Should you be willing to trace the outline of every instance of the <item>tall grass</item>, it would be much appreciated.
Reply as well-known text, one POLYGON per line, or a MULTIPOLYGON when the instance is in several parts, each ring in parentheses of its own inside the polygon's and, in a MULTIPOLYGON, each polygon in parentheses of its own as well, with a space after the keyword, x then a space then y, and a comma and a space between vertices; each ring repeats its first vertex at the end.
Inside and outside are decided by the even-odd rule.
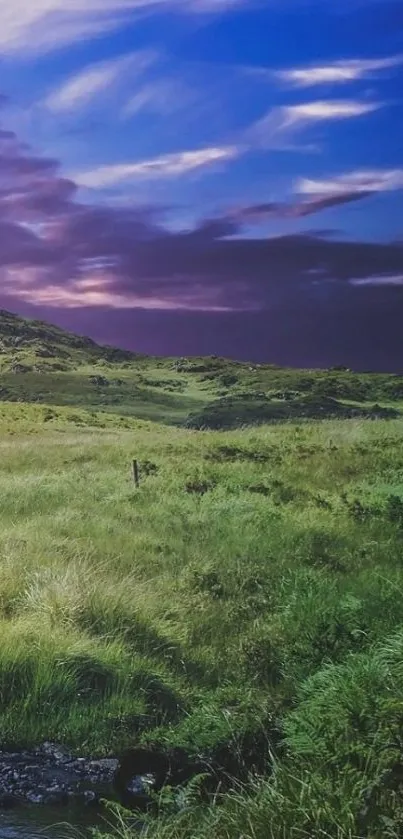
MULTIPOLYGON (((275 761, 265 781, 255 779, 207 807, 191 796, 186 810, 147 824, 148 835, 161 839, 214 837, 232 839, 381 836, 397 837, 401 828, 398 770, 402 697, 403 566, 401 560, 403 528, 403 442, 401 422, 342 421, 280 426, 225 433, 187 431, 76 409, 72 419, 71 409, 1 405, 0 512, 0 736, 2 745, 28 745, 51 738, 94 754, 108 754, 140 741, 181 746, 191 753, 208 752, 221 744, 239 743, 247 733, 267 738, 275 761), (140 461, 141 487, 136 491, 130 477, 132 457, 140 461)), ((122 822, 123 836, 131 830, 122 822)))

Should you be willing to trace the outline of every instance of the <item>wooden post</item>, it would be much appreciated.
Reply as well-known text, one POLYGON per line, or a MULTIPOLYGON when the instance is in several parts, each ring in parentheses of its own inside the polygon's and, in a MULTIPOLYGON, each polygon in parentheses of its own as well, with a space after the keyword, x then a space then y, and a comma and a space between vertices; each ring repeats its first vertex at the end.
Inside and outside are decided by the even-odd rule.
POLYGON ((133 477, 136 488, 138 488, 140 483, 139 476, 139 467, 138 462, 137 460, 133 460, 133 477))

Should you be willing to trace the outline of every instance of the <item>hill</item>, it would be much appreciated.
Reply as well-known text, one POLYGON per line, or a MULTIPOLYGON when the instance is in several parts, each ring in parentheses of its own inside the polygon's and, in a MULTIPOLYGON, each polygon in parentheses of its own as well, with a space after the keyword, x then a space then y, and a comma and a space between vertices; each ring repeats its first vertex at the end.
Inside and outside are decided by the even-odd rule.
POLYGON ((229 428, 245 424, 256 424, 287 419, 332 418, 339 416, 395 416, 403 400, 403 376, 353 372, 344 369, 308 371, 281 368, 271 365, 247 364, 215 357, 174 359, 148 357, 111 347, 100 346, 90 339, 76 336, 45 323, 23 319, 6 312, 0 312, 0 400, 5 401, 77 406, 178 425, 184 423, 191 427, 229 428))
POLYGON ((0 309, 0 349, 2 357, 2 366, 12 365, 16 363, 25 363, 29 366, 33 366, 37 363, 41 363, 51 371, 55 364, 63 364, 74 369, 82 363, 93 363, 100 359, 107 361, 119 361, 134 360, 135 354, 126 351, 97 345, 91 338, 77 336, 67 332, 51 324, 36 320, 26 319, 0 309))

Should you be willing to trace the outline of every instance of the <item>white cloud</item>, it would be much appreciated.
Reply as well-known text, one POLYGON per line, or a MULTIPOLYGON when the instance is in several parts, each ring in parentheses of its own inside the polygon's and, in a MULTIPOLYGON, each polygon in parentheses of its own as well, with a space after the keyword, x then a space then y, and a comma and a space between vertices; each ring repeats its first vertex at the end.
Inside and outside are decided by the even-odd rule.
POLYGON ((57 113, 71 110, 84 105, 94 97, 108 88, 119 79, 124 72, 130 71, 131 78, 139 74, 149 66, 155 58, 153 54, 145 52, 119 57, 108 61, 96 63, 86 67, 82 71, 70 78, 48 96, 44 102, 45 106, 50 110, 57 113))
POLYGON ((361 59, 341 61, 327 64, 300 68, 293 68, 276 72, 277 78, 284 82, 300 87, 304 87, 334 83, 345 83, 360 80, 387 69, 393 68, 403 64, 403 54, 390 57, 378 59, 361 59))
POLYGON ((122 115, 124 118, 131 117, 144 110, 146 110, 165 115, 173 113, 184 107, 192 102, 194 96, 181 81, 165 79, 164 80, 147 83, 132 96, 130 98, 122 110, 122 115))
POLYGON ((350 284, 357 286, 383 286, 381 285, 403 286, 403 275, 383 275, 375 276, 369 276, 369 277, 353 279, 350 280, 350 284))
POLYGON ((284 147, 284 141, 296 133, 312 124, 329 121, 348 119, 368 114, 382 107, 382 103, 357 100, 318 100, 297 105, 275 108, 255 123, 247 132, 247 136, 250 142, 268 148, 284 147))
POLYGON ((315 196, 338 195, 342 195, 346 193, 361 192, 380 192, 398 190, 403 189, 403 169, 380 170, 358 170, 335 177, 323 180, 300 179, 296 184, 297 191, 301 194, 315 196))
POLYGON ((93 169, 72 173, 71 176, 79 186, 94 188, 104 188, 133 179, 148 179, 180 176, 190 172, 210 166, 220 162, 236 158, 240 152, 238 148, 233 146, 225 147, 211 147, 196 151, 189 151, 171 154, 137 162, 107 165, 103 165, 93 169))
POLYGON ((136 12, 153 12, 168 8, 186 13, 222 12, 245 0, 0 0, 0 50, 3 54, 19 52, 28 53, 42 52, 94 37, 115 29, 132 19, 136 12))
POLYGON ((291 125, 296 123, 313 122, 325 120, 342 119, 359 116, 370 113, 381 106, 377 103, 366 102, 353 100, 330 101, 322 100, 283 108, 284 120, 285 125, 291 125))

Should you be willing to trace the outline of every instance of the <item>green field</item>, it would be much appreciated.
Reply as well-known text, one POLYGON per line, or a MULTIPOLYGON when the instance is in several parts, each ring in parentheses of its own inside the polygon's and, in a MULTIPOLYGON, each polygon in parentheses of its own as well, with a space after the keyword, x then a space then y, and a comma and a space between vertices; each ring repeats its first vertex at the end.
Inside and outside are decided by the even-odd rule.
POLYGON ((332 371, 297 371, 237 364, 218 359, 159 360, 117 354, 52 330, 3 315, 0 321, 2 344, 0 383, 0 727, 2 747, 30 746, 51 739, 88 754, 112 754, 139 742, 183 747, 189 755, 210 754, 223 747, 246 767, 250 743, 267 756, 265 773, 232 784, 233 790, 207 804, 199 799, 197 781, 187 791, 187 806, 178 813, 168 792, 146 827, 150 839, 270 839, 369 837, 396 839, 403 835, 403 460, 403 377, 332 371), (130 473, 133 457, 140 462, 141 487, 135 489, 130 473))

